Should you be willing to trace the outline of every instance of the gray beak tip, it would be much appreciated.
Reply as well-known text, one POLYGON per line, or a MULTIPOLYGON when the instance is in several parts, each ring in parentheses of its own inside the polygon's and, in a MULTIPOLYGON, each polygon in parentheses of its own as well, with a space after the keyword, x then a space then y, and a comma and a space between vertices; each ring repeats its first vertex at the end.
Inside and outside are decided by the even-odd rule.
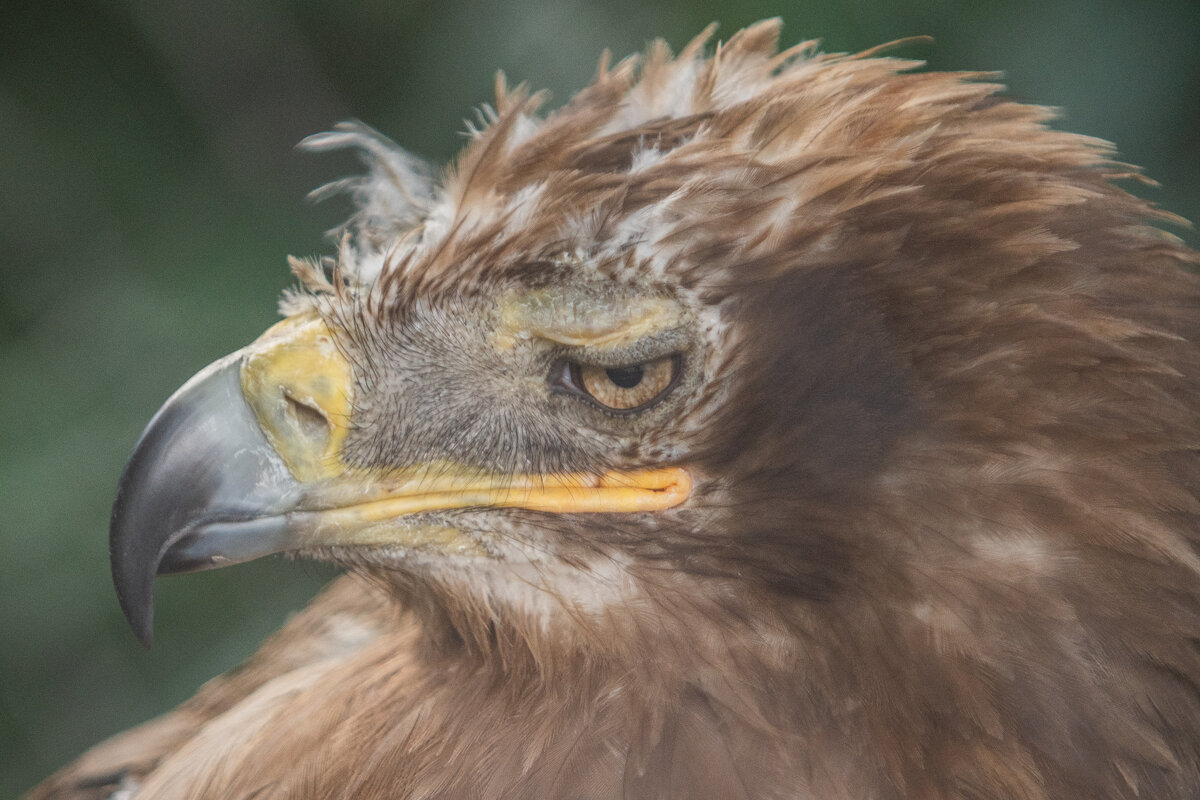
POLYGON ((110 531, 110 560, 112 577, 121 609, 135 636, 143 646, 149 649, 153 643, 154 594, 154 578, 157 565, 144 564, 145 559, 127 551, 130 539, 122 534, 126 493, 123 479, 113 508, 110 531))
POLYGON ((146 580, 138 580, 128 576, 118 575, 114 569, 113 580, 117 588, 118 601, 125 617, 138 641, 147 649, 152 648, 154 635, 153 629, 154 605, 153 578, 146 580))
POLYGON ((136 445, 120 481, 112 512, 109 543, 112 577, 121 607, 137 639, 148 648, 153 640, 155 576, 213 568, 285 550, 290 542, 286 512, 294 507, 301 489, 266 439, 240 388, 240 350, 204 369, 174 394, 152 419, 136 445))

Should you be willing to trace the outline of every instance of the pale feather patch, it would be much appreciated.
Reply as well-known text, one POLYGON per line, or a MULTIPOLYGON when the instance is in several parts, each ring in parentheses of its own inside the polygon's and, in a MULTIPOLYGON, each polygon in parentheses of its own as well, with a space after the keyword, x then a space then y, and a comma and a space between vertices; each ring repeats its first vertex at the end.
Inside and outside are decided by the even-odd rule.
POLYGON ((968 538, 968 547, 975 556, 988 562, 991 569, 1017 580, 1030 576, 1050 577, 1059 572, 1068 560, 1061 555, 1051 551, 1045 538, 1034 532, 1019 532, 1007 530, 977 532, 968 538))
POLYGON ((568 564, 558 559, 510 563, 504 571, 493 574, 488 582, 489 591, 504 608, 515 608, 540 621, 546 629, 564 622, 564 610, 570 618, 578 618, 579 614, 595 619, 611 609, 634 601, 640 593, 628 570, 628 557, 620 553, 598 554, 582 563, 568 564))
POLYGON ((628 172, 630 174, 635 174, 646 171, 664 162, 668 156, 669 151, 659 147, 657 142, 651 142, 635 150, 628 172))
POLYGON ((523 186, 507 198, 502 212, 507 219, 509 225, 518 228, 528 225, 534 222, 539 215, 545 214, 547 210, 543 203, 543 199, 548 189, 548 185, 544 181, 523 186))

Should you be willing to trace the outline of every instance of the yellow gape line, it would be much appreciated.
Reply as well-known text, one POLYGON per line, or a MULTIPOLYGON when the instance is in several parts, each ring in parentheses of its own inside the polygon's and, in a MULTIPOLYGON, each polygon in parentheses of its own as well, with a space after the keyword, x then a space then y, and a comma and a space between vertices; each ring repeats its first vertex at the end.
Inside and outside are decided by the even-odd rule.
POLYGON ((559 513, 603 513, 653 511, 667 509, 682 503, 690 492, 692 481, 688 472, 680 468, 660 469, 609 473, 601 476, 582 474, 520 475, 474 478, 442 474, 412 481, 410 491, 394 491, 382 498, 322 512, 329 522, 349 525, 367 523, 421 512, 471 507, 516 508, 559 513))

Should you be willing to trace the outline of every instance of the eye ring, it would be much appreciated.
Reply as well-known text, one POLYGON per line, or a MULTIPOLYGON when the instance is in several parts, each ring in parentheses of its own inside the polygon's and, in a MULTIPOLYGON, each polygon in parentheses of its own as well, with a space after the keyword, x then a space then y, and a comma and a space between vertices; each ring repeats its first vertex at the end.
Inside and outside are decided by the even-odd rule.
POLYGON ((640 413, 662 402, 678 382, 682 371, 682 355, 676 354, 661 358, 630 364, 607 366, 593 365, 566 359, 557 362, 552 373, 552 387, 572 394, 611 415, 624 416, 640 413))

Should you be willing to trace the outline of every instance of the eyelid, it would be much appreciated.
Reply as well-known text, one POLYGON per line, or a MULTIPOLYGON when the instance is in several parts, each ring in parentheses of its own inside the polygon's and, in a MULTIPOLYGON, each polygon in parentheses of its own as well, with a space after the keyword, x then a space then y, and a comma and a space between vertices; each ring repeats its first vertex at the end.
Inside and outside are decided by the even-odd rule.
POLYGON ((685 328, 679 327, 651 335, 624 347, 609 349, 601 349, 593 347, 561 347, 558 351, 561 358, 589 366, 611 368, 641 364, 676 355, 681 355, 687 351, 690 341, 685 328))
POLYGON ((684 324, 690 318, 676 298, 645 288, 597 284, 569 286, 562 290, 532 289, 508 291, 499 300, 500 319, 495 335, 497 346, 506 350, 520 339, 536 339, 566 347, 620 348, 684 324))

